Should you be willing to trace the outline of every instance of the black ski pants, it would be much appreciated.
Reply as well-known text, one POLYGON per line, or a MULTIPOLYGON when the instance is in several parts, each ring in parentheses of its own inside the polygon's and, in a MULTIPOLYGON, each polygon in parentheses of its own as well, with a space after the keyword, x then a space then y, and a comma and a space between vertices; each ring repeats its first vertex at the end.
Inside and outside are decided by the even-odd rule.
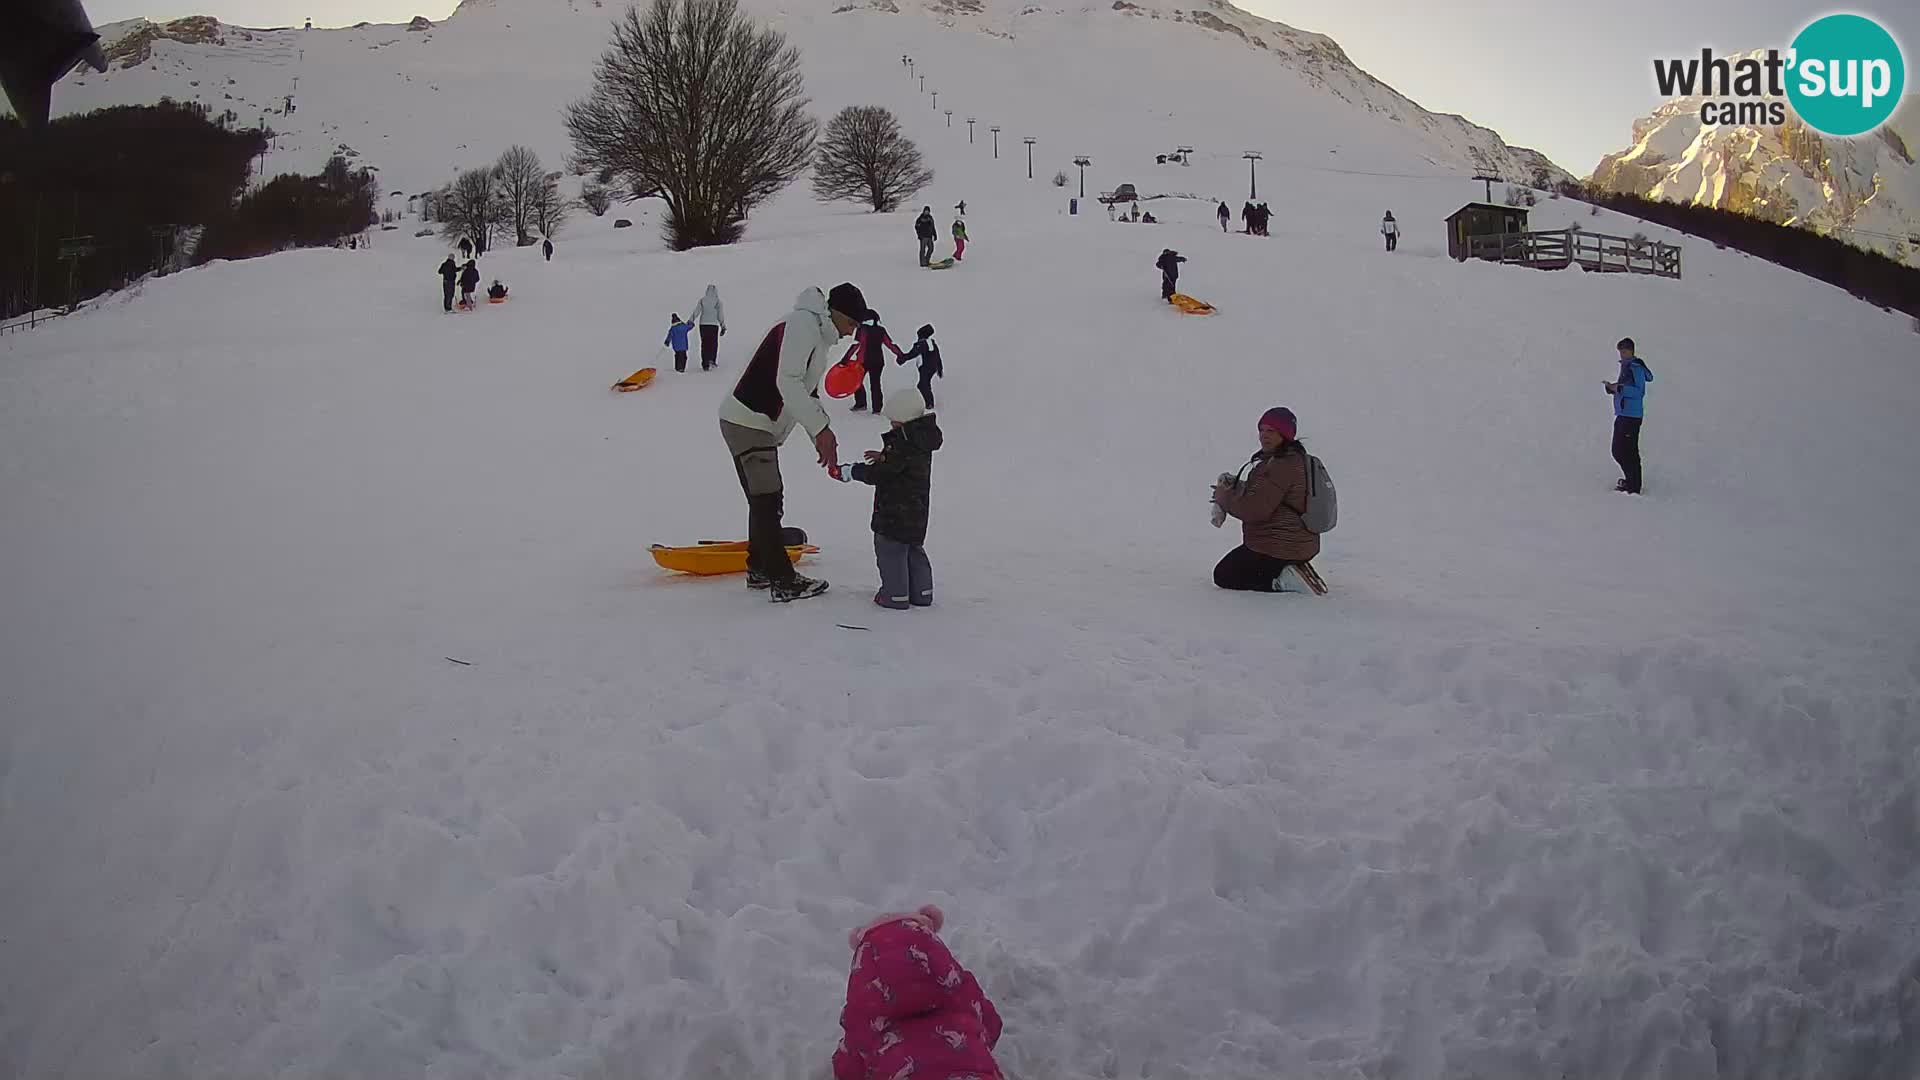
POLYGON ((1227 590, 1273 592, 1275 581, 1283 570, 1294 563, 1258 553, 1242 545, 1226 554, 1214 568, 1213 579, 1217 587, 1227 590))
POLYGON ((1612 456, 1621 468, 1628 492, 1637 493, 1641 492, 1643 479, 1639 440, 1643 418, 1637 417, 1616 416, 1612 444, 1612 456))
POLYGON ((450 312, 453 310, 453 306, 455 291, 455 283, 451 280, 443 280, 443 307, 445 311, 450 312))
MULTIPOLYGON (((880 367, 867 367, 867 382, 871 382, 871 411, 875 413, 881 412, 883 405, 881 381, 884 364, 880 367)), ((868 405, 868 397, 866 385, 864 384, 855 390, 854 409, 865 409, 868 405)))
POLYGON ((711 370, 717 366, 717 352, 719 340, 719 327, 715 325, 707 325, 703 324, 699 328, 701 347, 701 364, 702 370, 711 370))

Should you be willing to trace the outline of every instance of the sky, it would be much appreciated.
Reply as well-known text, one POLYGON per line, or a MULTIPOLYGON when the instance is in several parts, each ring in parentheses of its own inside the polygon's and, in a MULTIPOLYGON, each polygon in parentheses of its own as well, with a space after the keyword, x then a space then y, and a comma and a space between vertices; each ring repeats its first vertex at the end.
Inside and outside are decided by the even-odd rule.
MULTIPOLYGON (((1888 0, 1842 8, 1820 6, 1801 0, 1604 0, 1540 0, 1532 4, 1487 0, 1235 0, 1253 14, 1332 37, 1364 69, 1431 111, 1453 113, 1496 130, 1508 143, 1535 148, 1578 176, 1590 173, 1603 155, 1629 146, 1632 122, 1661 103, 1653 82, 1653 59, 1696 55, 1703 46, 1724 53, 1787 45, 1800 28, 1819 15, 1843 9, 1874 17, 1900 40, 1910 71, 1920 63, 1920 2, 1888 0)), ((345 26, 361 21, 404 22, 418 14, 439 21, 457 6, 453 0, 84 0, 96 24, 139 16, 160 19, 198 13, 249 26, 299 25, 311 16, 319 26, 345 26)))

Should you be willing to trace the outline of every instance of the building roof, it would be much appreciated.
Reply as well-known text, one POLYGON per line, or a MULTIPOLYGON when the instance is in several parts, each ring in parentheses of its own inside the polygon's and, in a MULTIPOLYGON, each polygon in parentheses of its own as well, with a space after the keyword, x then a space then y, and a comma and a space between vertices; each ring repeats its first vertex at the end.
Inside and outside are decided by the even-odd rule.
POLYGON ((1478 210, 1482 211, 1515 212, 1525 216, 1530 208, 1480 202, 1470 202, 1449 216, 1447 220, 1451 220, 1466 212, 1478 210))

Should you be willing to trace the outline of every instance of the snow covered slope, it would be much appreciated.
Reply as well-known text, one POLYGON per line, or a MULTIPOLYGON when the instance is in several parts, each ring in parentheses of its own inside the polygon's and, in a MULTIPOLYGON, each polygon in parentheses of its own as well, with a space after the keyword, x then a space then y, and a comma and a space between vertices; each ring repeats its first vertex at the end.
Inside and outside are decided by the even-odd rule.
POLYGON ((1602 159, 1591 179, 1609 190, 1740 211, 1783 224, 1802 226, 1920 266, 1920 130, 1920 110, 1910 97, 1888 124, 1869 135, 1849 140, 1824 136, 1800 123, 1790 112, 1785 126, 1702 125, 1699 114, 1704 97, 1674 99, 1633 124, 1633 146, 1602 159))
MULTIPOLYGON (((1490 169, 1512 179, 1559 179, 1567 175, 1535 152, 1508 147, 1495 133, 1454 116, 1428 113, 1353 65, 1333 41, 1253 17, 1219 0, 1038 4, 999 0, 885 0, 840 4, 751 0, 744 6, 787 30, 806 57, 811 88, 823 113, 869 99, 903 52, 913 54, 958 121, 976 114, 981 139, 997 123, 1016 151, 1018 137, 1038 137, 1049 164, 1064 165, 1076 153, 1092 152, 1076 119, 1091 108, 1132 128, 1136 160, 1189 144, 1216 155, 1261 148, 1274 161, 1400 172, 1469 174, 1490 169)), ((62 114, 170 96, 236 112, 241 124, 264 122, 279 134, 267 171, 316 170, 343 147, 379 169, 391 189, 414 192, 446 180, 456 167, 486 162, 513 141, 530 144, 558 168, 567 151, 558 112, 586 90, 590 65, 606 43, 608 20, 625 5, 573 0, 470 0, 440 26, 371 25, 339 30, 248 30, 195 19, 161 28, 140 19, 102 29, 118 57, 108 74, 70 78, 58 86, 54 104, 62 114)))
MULTIPOLYGON (((377 232, 373 249, 303 252, 189 271, 0 346, 0 1057, 0 1075, 69 1078, 454 1077, 821 1080, 835 1039, 847 927, 879 908, 935 900, 1009 1026, 1000 1057, 1016 1080, 1909 1078, 1920 1044, 1920 650, 1915 338, 1904 322, 1770 264, 1689 244, 1682 282, 1450 263, 1438 221, 1480 185, 1410 176, 1402 125, 1276 108, 1262 188, 1277 209, 1272 240, 1220 235, 1204 200, 1156 199, 1157 227, 1066 214, 1065 195, 937 114, 891 59, 910 50, 968 110, 1034 119, 1041 172, 1074 151, 1096 156, 1089 182, 1234 195, 1245 176, 1228 88, 1275 59, 1248 47, 1198 69, 1167 56, 1165 21, 1090 16, 1059 31, 1156 73, 1134 98, 1107 62, 982 66, 1027 45, 878 12, 805 19, 850 44, 813 82, 817 98, 892 105, 941 176, 924 203, 969 201, 973 245, 954 271, 915 271, 910 217, 813 204, 800 184, 758 215, 738 248, 663 254, 644 202, 630 231, 576 220, 550 264, 528 249, 487 257, 514 299, 463 317, 439 313, 436 242, 377 232), (857 280, 897 333, 931 320, 946 352, 930 540, 940 604, 905 616, 875 611, 866 489, 831 482, 789 448, 789 516, 820 542, 827 597, 777 609, 739 585, 663 575, 645 545, 739 535, 745 514, 714 412, 746 353, 802 286, 857 280), (1236 537, 1205 525, 1207 481, 1246 458, 1261 409, 1292 405, 1346 503, 1319 565, 1335 590, 1325 599, 1221 594, 1207 574, 1236 537), (1613 494, 1604 380, 1623 332, 1651 359, 1648 496, 1613 494), (712 280, 727 296, 723 370, 610 394, 712 280), (1188 320, 1156 303, 1155 253, 1171 244, 1191 257, 1184 284, 1223 312, 1188 320), (1141 165, 1186 129, 1207 152, 1160 175, 1141 165), (1408 232, 1390 257, 1372 227, 1390 205, 1408 232)), ((550 127, 504 123, 506 103, 564 89, 532 74, 410 138, 558 141, 550 127)), ((877 444, 878 422, 832 406, 847 456, 877 444)), ((1566 225, 1575 206, 1543 201, 1540 224, 1566 225)), ((1607 212, 1580 222, 1613 233, 1637 227, 1607 212)))

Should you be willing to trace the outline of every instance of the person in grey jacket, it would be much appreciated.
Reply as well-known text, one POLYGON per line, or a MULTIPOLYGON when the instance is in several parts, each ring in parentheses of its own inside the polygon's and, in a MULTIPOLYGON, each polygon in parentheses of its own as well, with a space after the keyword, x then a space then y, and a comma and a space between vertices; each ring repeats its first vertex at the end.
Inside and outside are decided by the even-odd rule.
POLYGON ((689 321, 698 325, 701 345, 701 370, 711 370, 717 367, 717 351, 720 337, 726 333, 726 323, 723 305, 716 285, 709 284, 701 300, 697 302, 689 316, 689 321))

